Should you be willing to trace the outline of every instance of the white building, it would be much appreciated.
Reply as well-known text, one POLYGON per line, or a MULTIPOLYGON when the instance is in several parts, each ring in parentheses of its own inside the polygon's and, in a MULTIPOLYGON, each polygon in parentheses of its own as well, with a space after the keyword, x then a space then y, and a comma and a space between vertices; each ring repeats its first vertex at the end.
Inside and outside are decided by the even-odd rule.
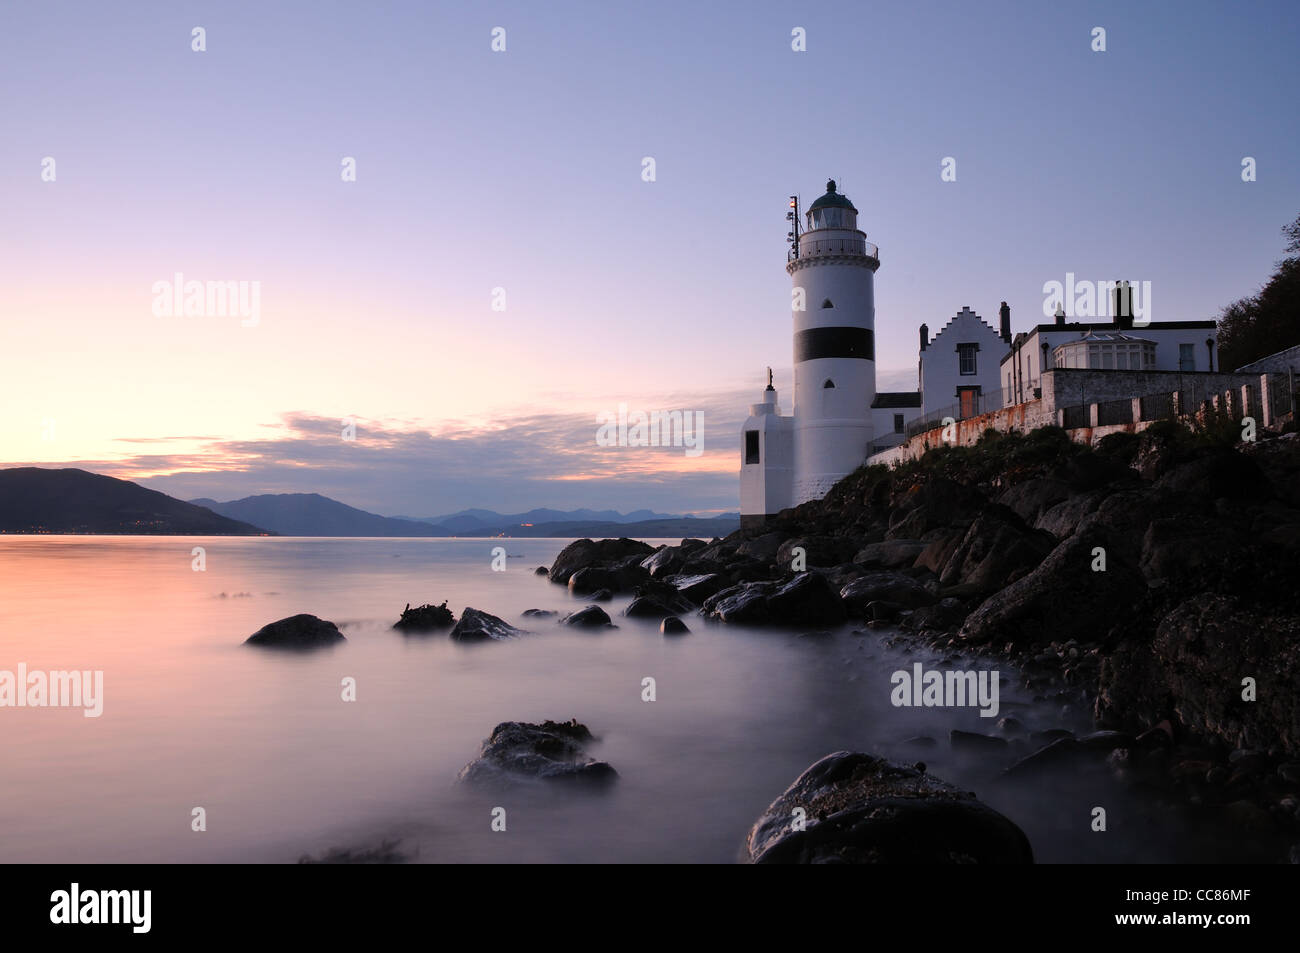
POLYGON ((1058 313, 1053 324, 1041 324, 1014 337, 1011 349, 1001 360, 1000 371, 1004 407, 1037 399, 1041 373, 1057 366, 1058 354, 1069 355, 1072 362, 1079 359, 1078 343, 1086 345, 1089 363, 1082 366, 1118 369, 1199 372, 1218 370, 1216 358, 1217 326, 1215 320, 1153 322, 1134 328, 1131 319, 1092 323, 1066 322, 1064 313, 1058 313), (1133 350, 1139 354, 1123 357, 1127 364, 1119 365, 1120 355, 1133 350), (1132 367, 1133 358, 1140 355, 1140 367, 1132 367))
POLYGON ((966 306, 952 318, 931 341, 926 324, 920 328, 919 376, 922 414, 930 414, 948 407, 957 407, 961 413, 952 416, 963 418, 973 416, 979 411, 982 397, 994 397, 994 409, 1001 406, 1001 400, 995 396, 1000 386, 999 363, 1010 347, 1010 308, 1003 301, 1000 311, 1002 332, 996 331, 966 306))

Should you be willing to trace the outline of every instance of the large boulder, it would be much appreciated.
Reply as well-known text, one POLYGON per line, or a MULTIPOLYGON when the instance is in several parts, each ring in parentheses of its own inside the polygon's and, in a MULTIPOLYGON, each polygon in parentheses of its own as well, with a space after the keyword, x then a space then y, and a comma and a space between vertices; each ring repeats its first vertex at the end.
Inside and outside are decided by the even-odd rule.
POLYGON ((974 517, 985 504, 983 496, 974 488, 947 478, 935 476, 897 496, 890 512, 887 539, 921 539, 931 530, 947 527, 960 520, 974 517))
POLYGON ((657 578, 673 574, 680 570, 685 561, 679 548, 663 546, 639 563, 640 567, 646 570, 652 578, 657 578))
POLYGON ((644 556, 653 552, 652 547, 642 542, 626 538, 595 540, 588 539, 577 540, 565 547, 552 563, 548 577, 552 582, 567 585, 571 576, 578 570, 592 566, 614 563, 632 556, 644 556))
POLYGON ((273 648, 297 650, 306 650, 333 645, 346 640, 335 624, 309 614, 299 614, 268 624, 246 639, 244 644, 273 648))
POLYGON ((1045 532, 1030 530, 1015 512, 1003 506, 991 505, 982 512, 971 525, 960 543, 951 554, 938 575, 945 586, 964 584, 987 590, 998 589, 1038 565, 1055 544, 1055 539, 1045 532))
POLYGON ((610 627, 612 622, 609 616, 603 609, 596 605, 590 605, 564 616, 560 621, 562 625, 591 628, 600 627, 610 627))
POLYGON ((836 536, 816 535, 788 539, 779 546, 775 558, 775 564, 783 571, 794 569, 798 571, 811 567, 831 567, 851 560, 860 547, 853 538, 836 536), (805 564, 799 568, 793 565, 796 549, 803 549, 805 564))
POLYGON ((475 784, 511 782, 577 782, 587 784, 605 784, 617 778, 617 772, 606 762, 593 760, 587 756, 583 743, 594 740, 589 730, 575 719, 561 723, 548 720, 540 724, 509 722, 498 724, 481 748, 479 756, 460 771, 459 780, 475 784))
POLYGON ((449 633, 451 639, 459 641, 474 641, 505 640, 517 637, 527 633, 488 613, 467 606, 459 620, 449 633))
POLYGON ((1025 523, 1032 524, 1042 512, 1070 497, 1070 488, 1065 482, 1049 477, 1040 477, 1021 481, 1004 491, 997 498, 997 503, 1007 507, 1016 513, 1025 523))
POLYGON ((756 863, 897 863, 930 864, 979 863, 990 864, 1033 863, 1032 850, 1023 832, 1007 818, 977 800, 975 796, 920 770, 861 753, 838 751, 813 764, 769 806, 750 831, 747 844, 749 861, 756 863), (796 817, 803 818, 804 830, 794 823, 796 817))
POLYGON ((849 615, 855 618, 863 618, 870 603, 880 601, 894 604, 904 608, 915 608, 932 604, 938 601, 936 596, 915 579, 900 572, 879 571, 865 574, 847 584, 840 592, 840 597, 849 615))
POLYGON ((1072 535, 1077 527, 1084 518, 1096 511, 1104 498, 1104 492, 1093 492, 1073 495, 1042 511, 1034 522, 1035 528, 1049 532, 1059 540, 1072 535))
POLYGON ((783 534, 776 532, 769 532, 753 539, 747 540, 740 544, 736 550, 736 555, 750 557, 770 564, 776 557, 779 549, 784 539, 783 534))
POLYGON ((968 616, 959 633, 961 640, 974 644, 1014 642, 1021 646, 1073 639, 1089 643, 1102 641, 1114 623, 1127 619, 1147 589, 1140 571, 1108 550, 1106 571, 1093 571, 1096 547, 1107 548, 1104 538, 1092 533, 1077 533, 1056 546, 1037 568, 989 597, 968 616))
POLYGON ((1102 662, 1096 712, 1101 721, 1139 728, 1172 716, 1196 736, 1217 739, 1231 748, 1278 748, 1293 755, 1300 751, 1300 627, 1300 614, 1283 612, 1266 614, 1242 605, 1238 600, 1216 593, 1197 593, 1186 598, 1161 620, 1150 642, 1136 634, 1118 645, 1102 662), (1254 700, 1243 699, 1245 677, 1254 679, 1254 700))
POLYGON ((729 623, 761 623, 769 620, 768 595, 774 590, 774 583, 752 582, 741 584, 722 590, 705 601, 701 609, 702 614, 706 617, 729 623))
POLYGON ((770 595, 767 600, 768 612, 774 620, 787 623, 819 625, 836 624, 844 621, 846 617, 845 609, 837 591, 823 576, 815 572, 803 572, 783 585, 770 595))
POLYGON ((679 575, 669 580, 677 589, 681 596, 695 604, 703 604, 707 599, 731 585, 729 578, 721 573, 679 575))

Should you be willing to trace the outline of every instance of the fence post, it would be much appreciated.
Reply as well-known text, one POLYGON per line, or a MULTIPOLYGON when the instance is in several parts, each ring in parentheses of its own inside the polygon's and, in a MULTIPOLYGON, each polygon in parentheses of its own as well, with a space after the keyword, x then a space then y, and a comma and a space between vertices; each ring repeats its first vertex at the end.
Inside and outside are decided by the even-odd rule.
POLYGON ((1272 427, 1274 417, 1269 382, 1268 374, 1261 374, 1259 386, 1260 390, 1260 400, 1261 406, 1260 410, 1261 422, 1260 426, 1264 428, 1272 427))
POLYGON ((1088 405, 1089 409, 1089 428, 1095 428, 1099 426, 1099 404, 1094 402, 1088 405))
POLYGON ((1142 410, 1141 406, 1142 402, 1142 397, 1137 397, 1132 399, 1131 419, 1134 425, 1138 424, 1142 418, 1142 410))

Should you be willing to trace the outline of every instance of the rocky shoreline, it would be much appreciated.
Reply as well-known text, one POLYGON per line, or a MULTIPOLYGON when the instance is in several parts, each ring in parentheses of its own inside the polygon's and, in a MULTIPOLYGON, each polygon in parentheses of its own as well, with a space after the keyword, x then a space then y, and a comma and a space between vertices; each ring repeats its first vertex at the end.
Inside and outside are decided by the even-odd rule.
POLYGON ((1276 835, 1282 859, 1299 860, 1300 814, 1300 603, 1293 578, 1300 563, 1300 440, 1294 432, 1249 443, 1164 422, 1139 434, 1113 434, 1093 449, 1074 443, 1056 427, 1020 434, 991 434, 974 448, 941 447, 900 468, 865 467, 838 484, 826 497, 783 512, 760 531, 654 548, 632 539, 576 541, 558 555, 547 576, 575 594, 632 593, 644 616, 694 612, 714 622, 813 628, 848 622, 899 631, 890 638, 1014 663, 1038 698, 1090 708, 1098 731, 1082 739, 1061 736, 1011 766, 1023 774, 1046 762, 1104 761, 1118 778, 1204 810, 1256 834, 1276 835))

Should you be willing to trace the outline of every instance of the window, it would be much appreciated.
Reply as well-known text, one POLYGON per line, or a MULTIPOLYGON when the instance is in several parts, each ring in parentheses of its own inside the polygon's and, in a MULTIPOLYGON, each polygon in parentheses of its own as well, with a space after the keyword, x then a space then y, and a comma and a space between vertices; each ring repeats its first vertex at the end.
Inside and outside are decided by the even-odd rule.
POLYGON ((904 432, 904 414, 894 414, 894 433, 900 434, 904 432))
POLYGON ((835 386, 831 379, 827 379, 823 385, 823 389, 833 389, 835 386))
POLYGON ((957 349, 959 356, 959 371, 962 376, 976 375, 976 353, 978 350, 978 344, 958 344, 957 349))
POLYGON ((1195 344, 1183 343, 1179 345, 1179 371, 1195 371, 1195 344))
POLYGON ((759 431, 755 430, 747 430, 745 433, 745 465, 760 464, 760 446, 759 431))
POLYGON ((823 301, 822 306, 821 304, 822 309, 831 309, 834 307, 832 301, 828 298, 823 301))

